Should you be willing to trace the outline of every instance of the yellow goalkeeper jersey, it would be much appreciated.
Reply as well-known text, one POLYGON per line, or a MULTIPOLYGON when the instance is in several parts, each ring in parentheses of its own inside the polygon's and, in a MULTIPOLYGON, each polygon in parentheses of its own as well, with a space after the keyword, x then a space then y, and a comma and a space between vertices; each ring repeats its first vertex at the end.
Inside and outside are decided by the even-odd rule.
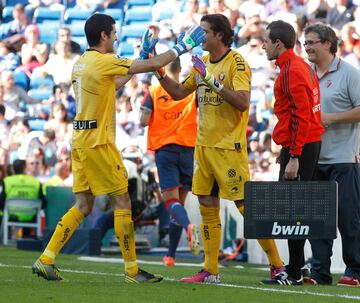
MULTIPOLYGON (((223 99, 217 92, 210 87, 206 83, 194 69, 193 69, 183 82, 184 86, 189 89, 196 90, 199 110, 198 121, 197 145, 209 147, 214 147, 231 150, 246 150, 246 131, 248 123, 248 110, 241 112, 223 99)), ((214 75, 216 79, 226 87, 235 91, 246 91, 250 92, 251 86, 251 71, 249 65, 240 54, 233 50, 229 50, 221 59, 216 62, 211 62, 208 54, 201 58, 205 62, 208 72, 214 75)))
POLYGON ((115 132, 116 128, 115 113, 115 76, 119 75, 126 76, 133 60, 123 58, 113 54, 103 54, 95 50, 87 50, 77 61, 73 67, 72 76, 72 83, 74 90, 76 102, 76 115, 73 122, 73 133, 72 144, 73 148, 91 148, 100 145, 110 143, 115 143, 115 132))

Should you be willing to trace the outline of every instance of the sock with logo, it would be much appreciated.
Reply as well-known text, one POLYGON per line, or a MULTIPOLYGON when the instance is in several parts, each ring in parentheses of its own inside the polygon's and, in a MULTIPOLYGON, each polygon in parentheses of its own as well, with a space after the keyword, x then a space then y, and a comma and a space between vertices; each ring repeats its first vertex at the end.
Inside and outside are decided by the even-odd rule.
POLYGON ((188 225, 190 224, 190 221, 187 214, 186 210, 183 205, 179 200, 175 198, 170 198, 172 199, 168 199, 165 203, 167 209, 171 217, 171 218, 175 219, 177 223, 181 225, 185 230, 187 232, 188 225))
POLYGON ((131 277, 135 276, 138 272, 138 266, 136 260, 135 240, 133 223, 131 215, 131 210, 127 209, 119 209, 114 211, 114 231, 119 243, 124 261, 125 267, 125 272, 131 277))
MULTIPOLYGON (((280 257, 274 240, 270 239, 258 239, 257 241, 262 248, 263 250, 266 254, 268 258, 269 263, 271 266, 280 267, 284 265, 280 257)), ((244 216, 244 205, 243 205, 238 208, 240 213, 244 216)))
POLYGON ((44 264, 54 264, 55 259, 58 254, 63 247, 65 245, 84 218, 84 214, 80 212, 76 207, 72 207, 59 221, 55 230, 46 248, 40 257, 40 261, 44 264))
POLYGON ((218 274, 218 259, 220 246, 221 236, 220 207, 206 207, 200 204, 200 212, 202 219, 202 223, 200 227, 202 236, 203 246, 205 258, 204 263, 204 269, 210 273, 214 275, 218 274))
POLYGON ((177 248, 181 237, 182 231, 182 226, 181 226, 172 218, 170 219, 169 230, 169 241, 168 256, 175 258, 177 248))

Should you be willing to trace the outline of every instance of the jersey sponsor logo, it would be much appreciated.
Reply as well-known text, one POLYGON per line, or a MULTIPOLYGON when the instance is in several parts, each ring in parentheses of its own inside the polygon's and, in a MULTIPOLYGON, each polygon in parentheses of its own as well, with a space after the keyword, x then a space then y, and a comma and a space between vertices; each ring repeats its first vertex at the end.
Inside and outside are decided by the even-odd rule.
POLYGON ((96 129, 97 127, 97 120, 74 120, 73 123, 73 129, 75 130, 79 130, 96 129))
POLYGON ((314 106, 312 110, 313 110, 313 113, 315 113, 321 110, 321 106, 322 105, 318 104, 314 106))
POLYGON ((273 225, 272 232, 271 234, 276 236, 277 235, 308 235, 310 227, 307 225, 301 225, 301 222, 296 222, 296 225, 281 225, 277 223, 279 222, 274 222, 273 225))
POLYGON ((245 60, 239 55, 241 54, 234 54, 233 57, 236 63, 237 71, 245 71, 246 67, 245 64, 245 60))
POLYGON ((182 112, 166 112, 163 116, 165 120, 175 120, 181 117, 182 116, 182 112))
POLYGON ((204 235, 204 239, 206 240, 210 240, 209 226, 207 225, 205 225, 203 226, 204 230, 203 228, 204 235))

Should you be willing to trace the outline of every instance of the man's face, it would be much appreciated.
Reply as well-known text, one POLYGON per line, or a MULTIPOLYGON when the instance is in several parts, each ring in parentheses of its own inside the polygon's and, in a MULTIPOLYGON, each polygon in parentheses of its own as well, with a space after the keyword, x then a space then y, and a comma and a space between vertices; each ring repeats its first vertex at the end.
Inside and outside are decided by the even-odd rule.
POLYGON ((321 40, 318 34, 313 32, 309 32, 306 36, 305 34, 305 40, 304 44, 305 50, 308 56, 308 60, 313 63, 318 64, 326 53, 324 46, 324 42, 321 40))
POLYGON ((202 46, 203 50, 208 51, 210 52, 214 47, 218 47, 219 40, 217 36, 219 35, 217 34, 215 34, 211 28, 209 23, 207 22, 201 22, 200 25, 202 27, 206 34, 206 38, 205 42, 202 43, 202 46))
POLYGON ((116 34, 115 26, 113 23, 112 27, 112 31, 111 31, 109 36, 107 36, 107 38, 105 42, 106 51, 109 53, 110 53, 114 52, 114 44, 117 39, 116 34))
POLYGON ((271 61, 277 59, 279 55, 277 48, 278 44, 279 43, 275 41, 274 44, 269 37, 269 30, 266 30, 264 38, 262 47, 265 51, 267 56, 267 59, 271 61))

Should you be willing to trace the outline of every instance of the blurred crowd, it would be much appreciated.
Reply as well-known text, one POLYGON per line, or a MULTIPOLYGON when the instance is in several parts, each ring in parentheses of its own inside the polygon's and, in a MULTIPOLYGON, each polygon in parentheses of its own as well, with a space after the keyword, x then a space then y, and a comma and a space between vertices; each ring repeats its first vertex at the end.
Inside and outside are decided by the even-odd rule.
MULTIPOLYGON (((57 184, 72 185, 70 161, 72 121, 75 115, 75 103, 71 86, 71 71, 74 63, 83 51, 83 47, 73 40, 71 30, 65 25, 58 30, 56 40, 49 44, 40 41, 40 26, 32 21, 35 8, 44 6, 64 11, 69 3, 73 2, 74 7, 96 11, 104 9, 120 0, 75 0, 64 3, 59 0, 31 0, 26 5, 16 4, 13 8, 11 21, 2 20, 0 27, 0 172, 2 177, 11 173, 10 166, 15 159, 27 159, 27 173, 36 177, 44 183, 56 177, 57 184)), ((326 22, 337 32, 340 41, 339 56, 360 69, 360 13, 359 0, 218 0, 168 0, 156 2, 152 7, 152 19, 149 26, 159 37, 156 52, 162 53, 174 44, 179 33, 195 24, 199 24, 202 16, 209 13, 221 13, 228 17, 234 29, 235 37, 233 48, 237 49, 249 63, 253 73, 248 136, 249 162, 252 180, 277 180, 278 168, 274 161, 280 149, 270 140, 274 124, 273 105, 273 83, 278 71, 267 59, 262 47, 262 38, 268 22, 281 19, 293 25, 297 32, 298 39, 295 51, 306 59, 303 46, 303 29, 308 24, 316 22, 326 22), (167 10, 173 12, 169 18, 160 18, 159 13, 167 10)), ((136 145, 146 150, 146 131, 139 125, 140 108, 143 98, 149 86, 157 80, 148 73, 133 77, 122 89, 117 92, 116 104, 117 116, 117 146, 121 150, 130 145, 136 145)), ((182 75, 186 74, 191 66, 191 54, 181 56, 182 75)), ((140 45, 139 39, 129 40, 134 50, 133 58, 137 58, 140 45)), ((201 56, 202 48, 195 48, 192 52, 201 56)), ((116 49, 120 53, 121 45, 120 38, 116 49)))

